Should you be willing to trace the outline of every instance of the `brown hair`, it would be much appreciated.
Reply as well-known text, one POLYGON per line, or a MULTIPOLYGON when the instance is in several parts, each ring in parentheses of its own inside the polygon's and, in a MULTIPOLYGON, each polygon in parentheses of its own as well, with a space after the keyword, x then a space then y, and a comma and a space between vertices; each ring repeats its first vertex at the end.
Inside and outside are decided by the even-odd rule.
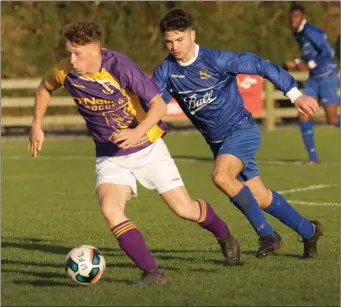
POLYGON ((91 43, 95 41, 100 41, 101 39, 101 33, 100 26, 96 22, 88 21, 78 21, 68 24, 64 27, 63 36, 64 38, 74 44, 79 45, 85 45, 91 43))
POLYGON ((160 23, 160 29, 163 35, 165 31, 183 31, 192 26, 192 16, 184 10, 182 9, 177 8, 173 8, 164 16, 160 23))

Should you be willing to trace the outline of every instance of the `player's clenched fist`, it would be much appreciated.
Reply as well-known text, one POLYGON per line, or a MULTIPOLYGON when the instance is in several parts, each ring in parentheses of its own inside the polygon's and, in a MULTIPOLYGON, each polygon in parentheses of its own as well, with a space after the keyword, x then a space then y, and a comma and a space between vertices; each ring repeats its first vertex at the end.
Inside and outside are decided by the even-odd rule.
POLYGON ((42 148, 44 140, 44 133, 41 127, 42 126, 38 126, 32 125, 30 134, 29 138, 29 142, 27 150, 31 152, 33 158, 36 158, 38 154, 38 153, 42 148))
POLYGON ((318 112, 319 108, 318 102, 312 97, 310 96, 305 95, 301 95, 294 102, 297 109, 300 114, 307 116, 313 116, 318 112))

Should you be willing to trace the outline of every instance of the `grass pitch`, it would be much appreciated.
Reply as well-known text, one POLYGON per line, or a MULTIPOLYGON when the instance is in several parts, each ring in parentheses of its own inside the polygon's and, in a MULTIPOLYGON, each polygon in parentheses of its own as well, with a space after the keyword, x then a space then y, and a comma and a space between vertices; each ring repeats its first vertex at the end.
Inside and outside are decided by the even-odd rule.
POLYGON ((127 214, 143 233, 150 249, 162 269, 170 278, 169 286, 137 288, 128 286, 125 281, 139 278, 139 272, 119 248, 106 226, 94 194, 94 146, 91 139, 64 140, 47 138, 41 156, 34 161, 26 150, 27 140, 2 140, 2 305, 7 306, 174 306, 335 306, 339 305, 340 268, 339 264, 340 180, 340 130, 327 127, 316 127, 316 143, 323 164, 316 166, 301 166, 298 162, 306 158, 298 127, 263 134, 261 149, 257 156, 263 179, 269 187, 283 193, 301 213, 309 218, 321 220, 326 231, 319 244, 320 257, 315 260, 300 260, 304 245, 298 241, 297 234, 267 214, 268 219, 284 239, 284 247, 275 255, 259 260, 253 255, 258 246, 256 235, 246 220, 224 195, 215 188, 210 178, 213 163, 207 146, 199 134, 168 135, 165 139, 182 175, 187 188, 192 196, 208 199, 218 213, 228 221, 231 229, 241 242, 242 264, 236 267, 226 267, 217 244, 212 236, 193 223, 182 220, 173 215, 155 192, 139 187, 139 198, 131 200, 127 206, 127 214), (63 264, 66 255, 76 244, 90 244, 99 248, 104 254, 107 264, 104 276, 97 284, 89 287, 75 285, 65 274, 63 264))

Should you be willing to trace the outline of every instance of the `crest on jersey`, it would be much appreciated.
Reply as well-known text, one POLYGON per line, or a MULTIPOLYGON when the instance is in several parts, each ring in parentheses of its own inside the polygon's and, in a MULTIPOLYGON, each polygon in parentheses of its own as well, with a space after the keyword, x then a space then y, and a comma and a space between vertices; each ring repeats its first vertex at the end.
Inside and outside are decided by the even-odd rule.
POLYGON ((210 77, 209 73, 207 69, 204 69, 200 70, 199 74, 201 79, 208 79, 210 77))
POLYGON ((102 91, 103 93, 107 94, 111 94, 115 91, 109 87, 111 86, 109 85, 112 85, 108 82, 103 83, 101 84, 104 89, 102 91))

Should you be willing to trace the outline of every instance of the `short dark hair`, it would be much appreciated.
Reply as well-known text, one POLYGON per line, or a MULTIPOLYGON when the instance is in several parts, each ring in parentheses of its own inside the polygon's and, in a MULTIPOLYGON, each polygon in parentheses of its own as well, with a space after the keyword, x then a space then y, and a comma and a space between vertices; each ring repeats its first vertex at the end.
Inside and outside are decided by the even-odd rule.
POLYGON ((85 45, 92 42, 101 40, 101 31, 100 26, 96 22, 90 21, 78 21, 68 24, 64 27, 63 36, 64 38, 74 44, 79 45, 85 45))
POLYGON ((192 26, 192 18, 191 14, 187 13, 185 10, 177 8, 173 8, 164 16, 160 23, 160 31, 164 34, 165 31, 183 31, 192 26))
POLYGON ((290 8, 290 13, 291 13, 295 11, 299 11, 304 14, 305 12, 304 7, 301 5, 297 3, 293 3, 290 8))

